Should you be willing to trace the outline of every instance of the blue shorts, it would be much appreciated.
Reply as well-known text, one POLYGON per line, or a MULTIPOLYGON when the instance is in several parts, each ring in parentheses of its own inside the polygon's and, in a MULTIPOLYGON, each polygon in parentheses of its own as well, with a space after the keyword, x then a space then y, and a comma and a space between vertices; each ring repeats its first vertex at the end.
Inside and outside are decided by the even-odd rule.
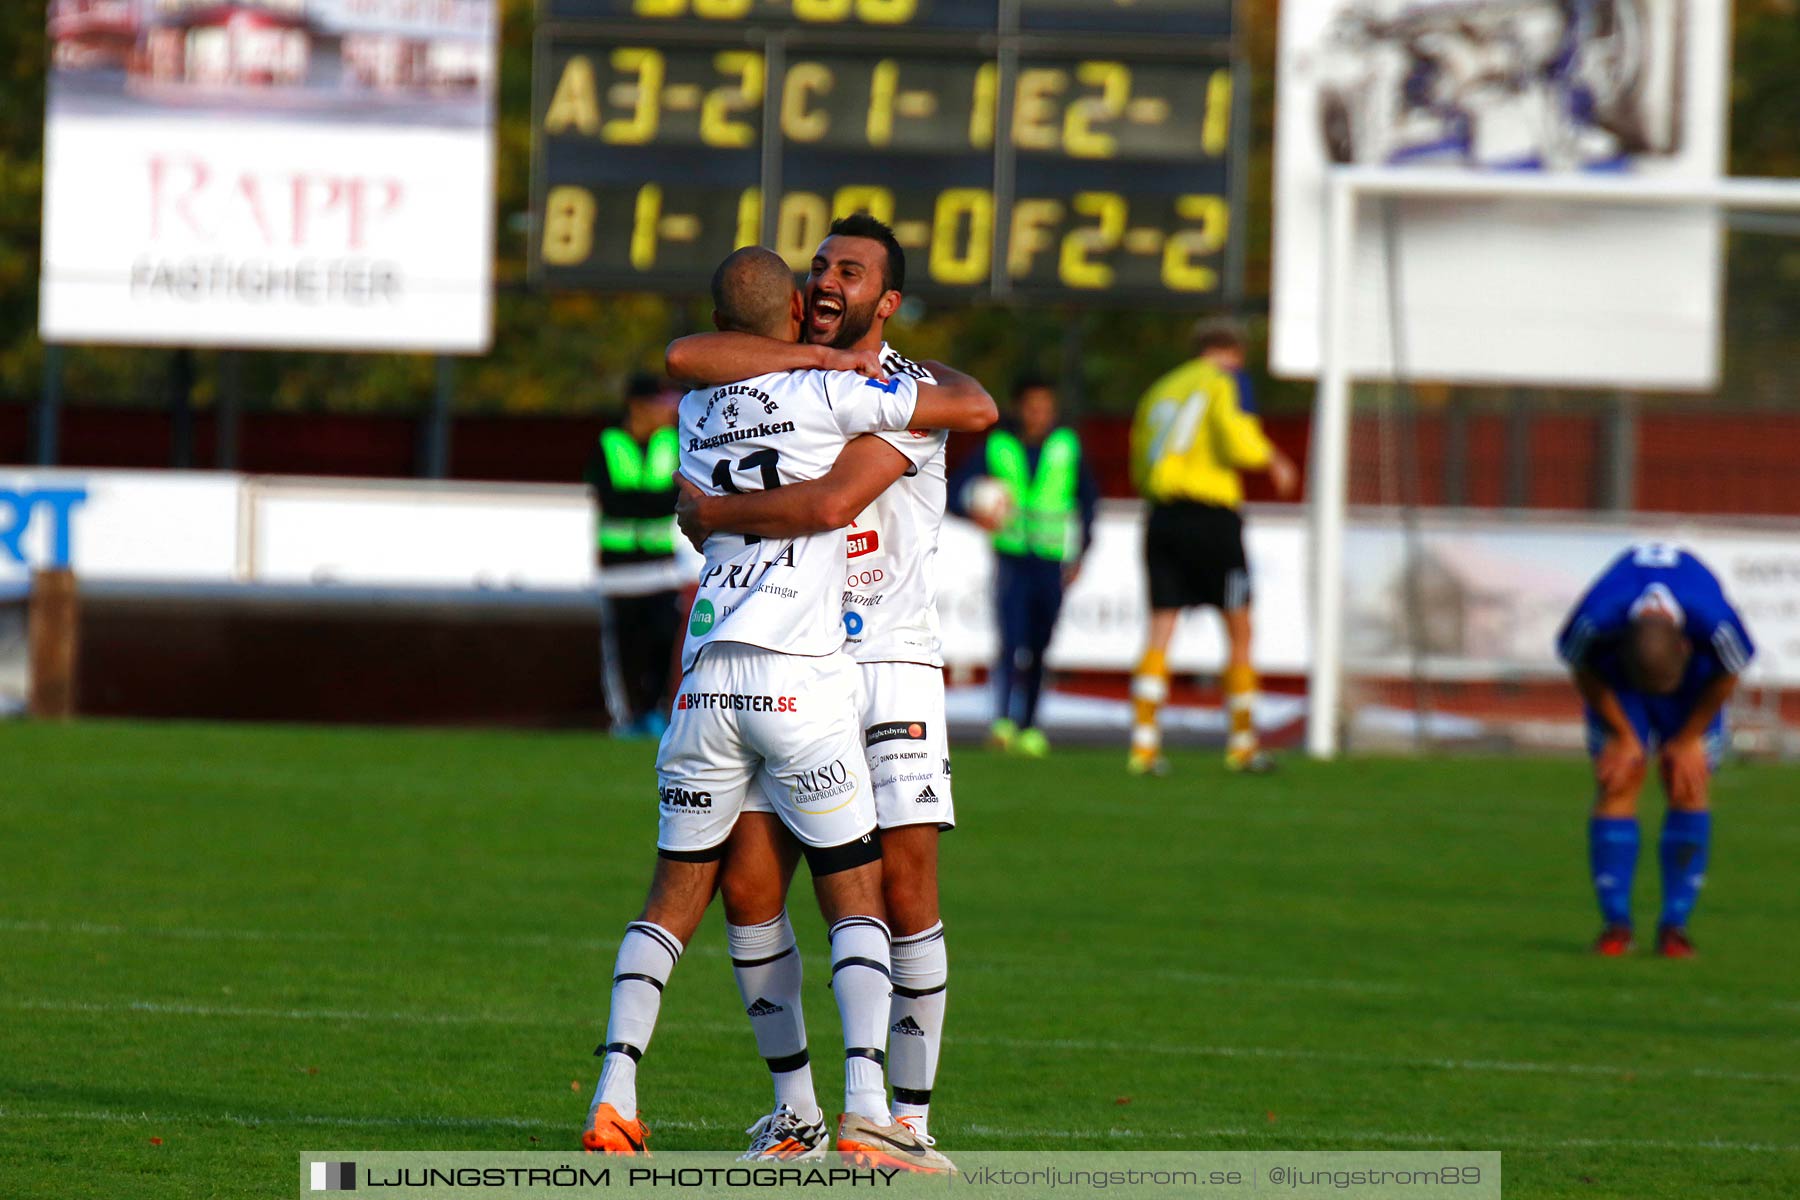
MULTIPOLYGON (((1621 690, 1614 693, 1629 723, 1647 752, 1654 753, 1665 740, 1678 734, 1691 714, 1696 697, 1690 694, 1652 695, 1634 691, 1621 690)), ((1722 707, 1704 732, 1703 740, 1709 769, 1717 770, 1726 745, 1725 711, 1722 707)), ((1591 709, 1585 709, 1587 748, 1591 757, 1597 757, 1608 736, 1608 728, 1591 709)))

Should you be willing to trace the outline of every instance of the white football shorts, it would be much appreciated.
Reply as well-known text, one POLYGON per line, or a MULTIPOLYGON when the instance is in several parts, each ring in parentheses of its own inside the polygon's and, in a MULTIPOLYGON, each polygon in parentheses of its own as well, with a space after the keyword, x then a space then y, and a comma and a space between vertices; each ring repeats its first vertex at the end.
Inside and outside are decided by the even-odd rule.
POLYGON ((821 657, 787 655, 739 643, 707 645, 681 684, 656 758, 660 814, 658 849, 681 855, 696 855, 723 848, 755 780, 768 803, 760 811, 775 811, 801 842, 816 849, 840 846, 869 834, 876 826, 875 807, 862 743, 860 682, 857 665, 844 653, 821 657))
MULTIPOLYGON (((862 703, 861 740, 872 780, 877 820, 882 829, 929 823, 949 830, 955 823, 945 712, 945 690, 941 668, 901 661, 861 664, 862 703)), ((779 789, 764 787, 761 780, 744 803, 744 811, 778 812, 779 789)))

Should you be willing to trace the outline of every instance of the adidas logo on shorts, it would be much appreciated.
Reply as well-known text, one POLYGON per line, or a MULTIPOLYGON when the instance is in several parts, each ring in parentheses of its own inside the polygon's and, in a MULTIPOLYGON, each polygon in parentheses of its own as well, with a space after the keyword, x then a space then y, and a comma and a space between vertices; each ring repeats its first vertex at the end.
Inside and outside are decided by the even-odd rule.
POLYGON ((773 1015, 785 1011, 785 1007, 774 1003, 766 998, 760 997, 746 1009, 747 1015, 753 1018, 773 1015))
POLYGON ((935 804, 939 800, 931 786, 927 785, 915 798, 915 804, 935 804))

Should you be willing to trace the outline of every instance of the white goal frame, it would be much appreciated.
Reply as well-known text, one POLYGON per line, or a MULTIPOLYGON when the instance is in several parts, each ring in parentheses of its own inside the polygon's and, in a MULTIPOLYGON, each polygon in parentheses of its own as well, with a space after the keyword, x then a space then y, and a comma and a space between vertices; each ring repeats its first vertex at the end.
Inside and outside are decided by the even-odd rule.
POLYGON ((1576 173, 1541 175, 1479 173, 1445 168, 1419 169, 1348 165, 1335 167, 1327 174, 1320 365, 1308 471, 1311 647, 1306 748, 1313 759, 1334 759, 1341 749, 1344 631, 1343 551, 1346 520, 1352 373, 1350 362, 1352 283, 1360 203, 1364 198, 1535 199, 1616 206, 1696 206, 1800 213, 1800 179, 1728 178, 1690 182, 1576 173))

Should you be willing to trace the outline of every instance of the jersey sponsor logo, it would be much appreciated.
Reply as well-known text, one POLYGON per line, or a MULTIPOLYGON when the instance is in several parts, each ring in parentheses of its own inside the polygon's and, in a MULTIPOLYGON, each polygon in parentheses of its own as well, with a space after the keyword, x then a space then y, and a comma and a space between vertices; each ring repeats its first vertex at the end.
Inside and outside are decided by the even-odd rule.
POLYGON ((713 631, 716 619, 714 606, 710 600, 703 598, 696 601, 690 616, 689 635, 696 638, 704 638, 713 631))
POLYGON ((863 631, 865 623, 861 615, 854 612, 845 611, 843 615, 843 622, 845 626, 847 635, 852 638, 858 637, 863 631))
POLYGON ((766 392, 741 383, 726 386, 714 391, 708 398, 705 410, 696 425, 702 429, 706 427, 718 403, 722 400, 730 401, 722 414, 729 426, 735 426, 738 416, 738 409, 733 397, 744 397, 756 400, 760 403, 765 416, 775 413, 779 406, 766 392))
POLYGON ((775 557, 766 562, 719 564, 708 568, 702 575, 699 582, 702 588, 761 590, 791 597, 797 594, 791 590, 761 585, 769 572, 777 566, 793 568, 797 565, 794 543, 789 541, 775 557))
POLYGON ((854 558, 873 553, 880 548, 879 532, 874 529, 852 531, 847 536, 847 557, 854 558))
POLYGON ((873 586, 885 582, 886 578, 885 570, 879 568, 872 568, 860 571, 852 571, 847 578, 847 586, 852 588, 873 586))
POLYGON ((772 423, 762 423, 741 429, 731 430, 706 438, 690 437, 687 450, 691 453, 749 439, 768 438, 796 431, 795 423, 790 420, 772 423))
POLYGON ((872 387, 890 394, 896 393, 900 382, 898 377, 891 377, 885 384, 869 378, 865 378, 864 382, 866 386, 872 387))
POLYGON ((829 812, 848 804, 854 799, 857 791, 857 778, 842 759, 835 759, 827 764, 794 773, 788 777, 791 795, 797 806, 811 806, 842 797, 842 803, 826 809, 808 808, 814 812, 829 812))
POLYGON ((920 721, 892 721, 867 727, 865 731, 865 744, 871 746, 881 742, 898 739, 923 740, 927 737, 927 723, 920 721))
POLYGON ((740 415, 739 409, 736 400, 728 402, 720 412, 728 428, 736 428, 740 415))
POLYGON ((946 778, 950 777, 952 772, 951 765, 951 760, 948 756, 944 756, 942 763, 942 773, 946 778))
POLYGON ((676 786, 665 786, 658 789, 659 800, 663 807, 673 809, 708 810, 712 808, 713 800, 709 791, 694 790, 676 786))
POLYGON ((678 696, 676 706, 678 710, 725 710, 788 713, 797 712, 797 697, 722 693, 683 693, 678 696))

